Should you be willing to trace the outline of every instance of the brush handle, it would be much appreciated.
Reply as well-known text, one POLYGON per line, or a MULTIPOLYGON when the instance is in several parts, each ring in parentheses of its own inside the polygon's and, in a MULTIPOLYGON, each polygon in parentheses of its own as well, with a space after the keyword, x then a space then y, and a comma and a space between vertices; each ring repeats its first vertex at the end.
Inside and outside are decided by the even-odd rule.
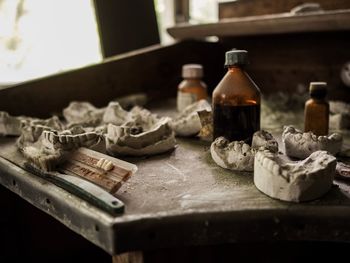
POLYGON ((124 203, 106 191, 90 182, 75 176, 60 173, 56 172, 46 172, 39 169, 31 164, 27 162, 24 167, 29 171, 45 179, 69 192, 74 195, 86 201, 90 204, 114 216, 122 214, 124 211, 124 203))

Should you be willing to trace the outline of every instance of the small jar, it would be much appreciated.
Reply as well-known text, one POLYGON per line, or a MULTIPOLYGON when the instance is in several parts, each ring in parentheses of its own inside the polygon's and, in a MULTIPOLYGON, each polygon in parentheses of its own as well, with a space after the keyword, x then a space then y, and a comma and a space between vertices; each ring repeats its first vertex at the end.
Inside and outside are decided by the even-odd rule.
POLYGON ((328 135, 329 123, 329 103, 325 98, 327 94, 327 82, 311 82, 309 89, 310 99, 306 101, 305 105, 304 116, 304 131, 307 132, 312 131, 316 136, 324 135, 328 135))
POLYGON ((177 111, 181 111, 189 105, 193 104, 193 103, 202 99, 207 99, 208 95, 207 94, 207 88, 206 84, 202 81, 203 73, 203 69, 202 65, 196 64, 187 64, 182 66, 182 76, 184 80, 180 83, 178 87, 177 102, 177 111))

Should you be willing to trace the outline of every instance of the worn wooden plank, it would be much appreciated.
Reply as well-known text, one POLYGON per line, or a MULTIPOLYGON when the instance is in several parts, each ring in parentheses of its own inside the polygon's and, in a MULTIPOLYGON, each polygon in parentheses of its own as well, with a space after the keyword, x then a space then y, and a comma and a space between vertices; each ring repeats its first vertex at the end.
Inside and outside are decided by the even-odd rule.
POLYGON ((350 10, 338 10, 336 11, 329 11, 321 13, 317 13, 294 15, 288 13, 268 15, 258 16, 253 16, 241 18, 234 18, 222 20, 216 23, 212 23, 196 25, 180 25, 167 29, 170 35, 177 39, 196 38, 202 38, 210 36, 217 36, 221 37, 226 36, 246 36, 253 35, 274 34, 304 32, 316 32, 329 31, 350 30, 350 10))
POLYGON ((223 1, 219 2, 219 19, 227 18, 262 15, 280 13, 289 12, 293 8, 298 5, 309 2, 316 2, 320 4, 324 10, 346 9, 350 7, 350 1, 346 0, 319 0, 315 1, 299 0, 286 0, 282 1, 260 0, 246 0, 242 1, 223 1))
POLYGON ((166 46, 156 46, 139 50, 114 57, 98 64, 22 83, 12 87, 0 90, 0 110, 7 111, 14 115, 26 114, 30 116, 47 117, 54 113, 60 113, 63 108, 68 106, 69 102, 73 100, 82 100, 89 101, 97 106, 104 106, 116 97, 139 92, 147 93, 150 101, 176 96, 177 86, 181 79, 181 68, 184 63, 200 63, 204 65, 205 71, 205 80, 211 90, 220 81, 223 71, 223 59, 221 46, 217 43, 209 43, 197 41, 188 41, 166 46))

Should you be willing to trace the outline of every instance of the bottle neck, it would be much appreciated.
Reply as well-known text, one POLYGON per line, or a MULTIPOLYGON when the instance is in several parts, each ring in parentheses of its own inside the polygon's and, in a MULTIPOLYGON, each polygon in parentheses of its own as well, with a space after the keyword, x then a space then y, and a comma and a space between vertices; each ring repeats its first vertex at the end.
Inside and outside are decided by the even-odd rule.
POLYGON ((315 101, 321 102, 322 101, 326 101, 325 97, 313 96, 311 96, 311 99, 315 101))
POLYGON ((183 77, 184 80, 193 81, 201 81, 201 78, 199 77, 183 77))
POLYGON ((244 71, 243 65, 231 65, 227 67, 228 71, 232 72, 243 71, 244 71))

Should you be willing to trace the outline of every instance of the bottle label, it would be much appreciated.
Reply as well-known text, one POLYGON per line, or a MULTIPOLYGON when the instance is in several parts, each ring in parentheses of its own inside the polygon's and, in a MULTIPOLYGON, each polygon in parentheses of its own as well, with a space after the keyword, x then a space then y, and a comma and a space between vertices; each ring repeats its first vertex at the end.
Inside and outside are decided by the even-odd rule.
POLYGON ((178 111, 182 111, 183 110, 188 106, 192 104, 197 101, 197 95, 192 93, 178 91, 177 98, 177 107, 178 111))

